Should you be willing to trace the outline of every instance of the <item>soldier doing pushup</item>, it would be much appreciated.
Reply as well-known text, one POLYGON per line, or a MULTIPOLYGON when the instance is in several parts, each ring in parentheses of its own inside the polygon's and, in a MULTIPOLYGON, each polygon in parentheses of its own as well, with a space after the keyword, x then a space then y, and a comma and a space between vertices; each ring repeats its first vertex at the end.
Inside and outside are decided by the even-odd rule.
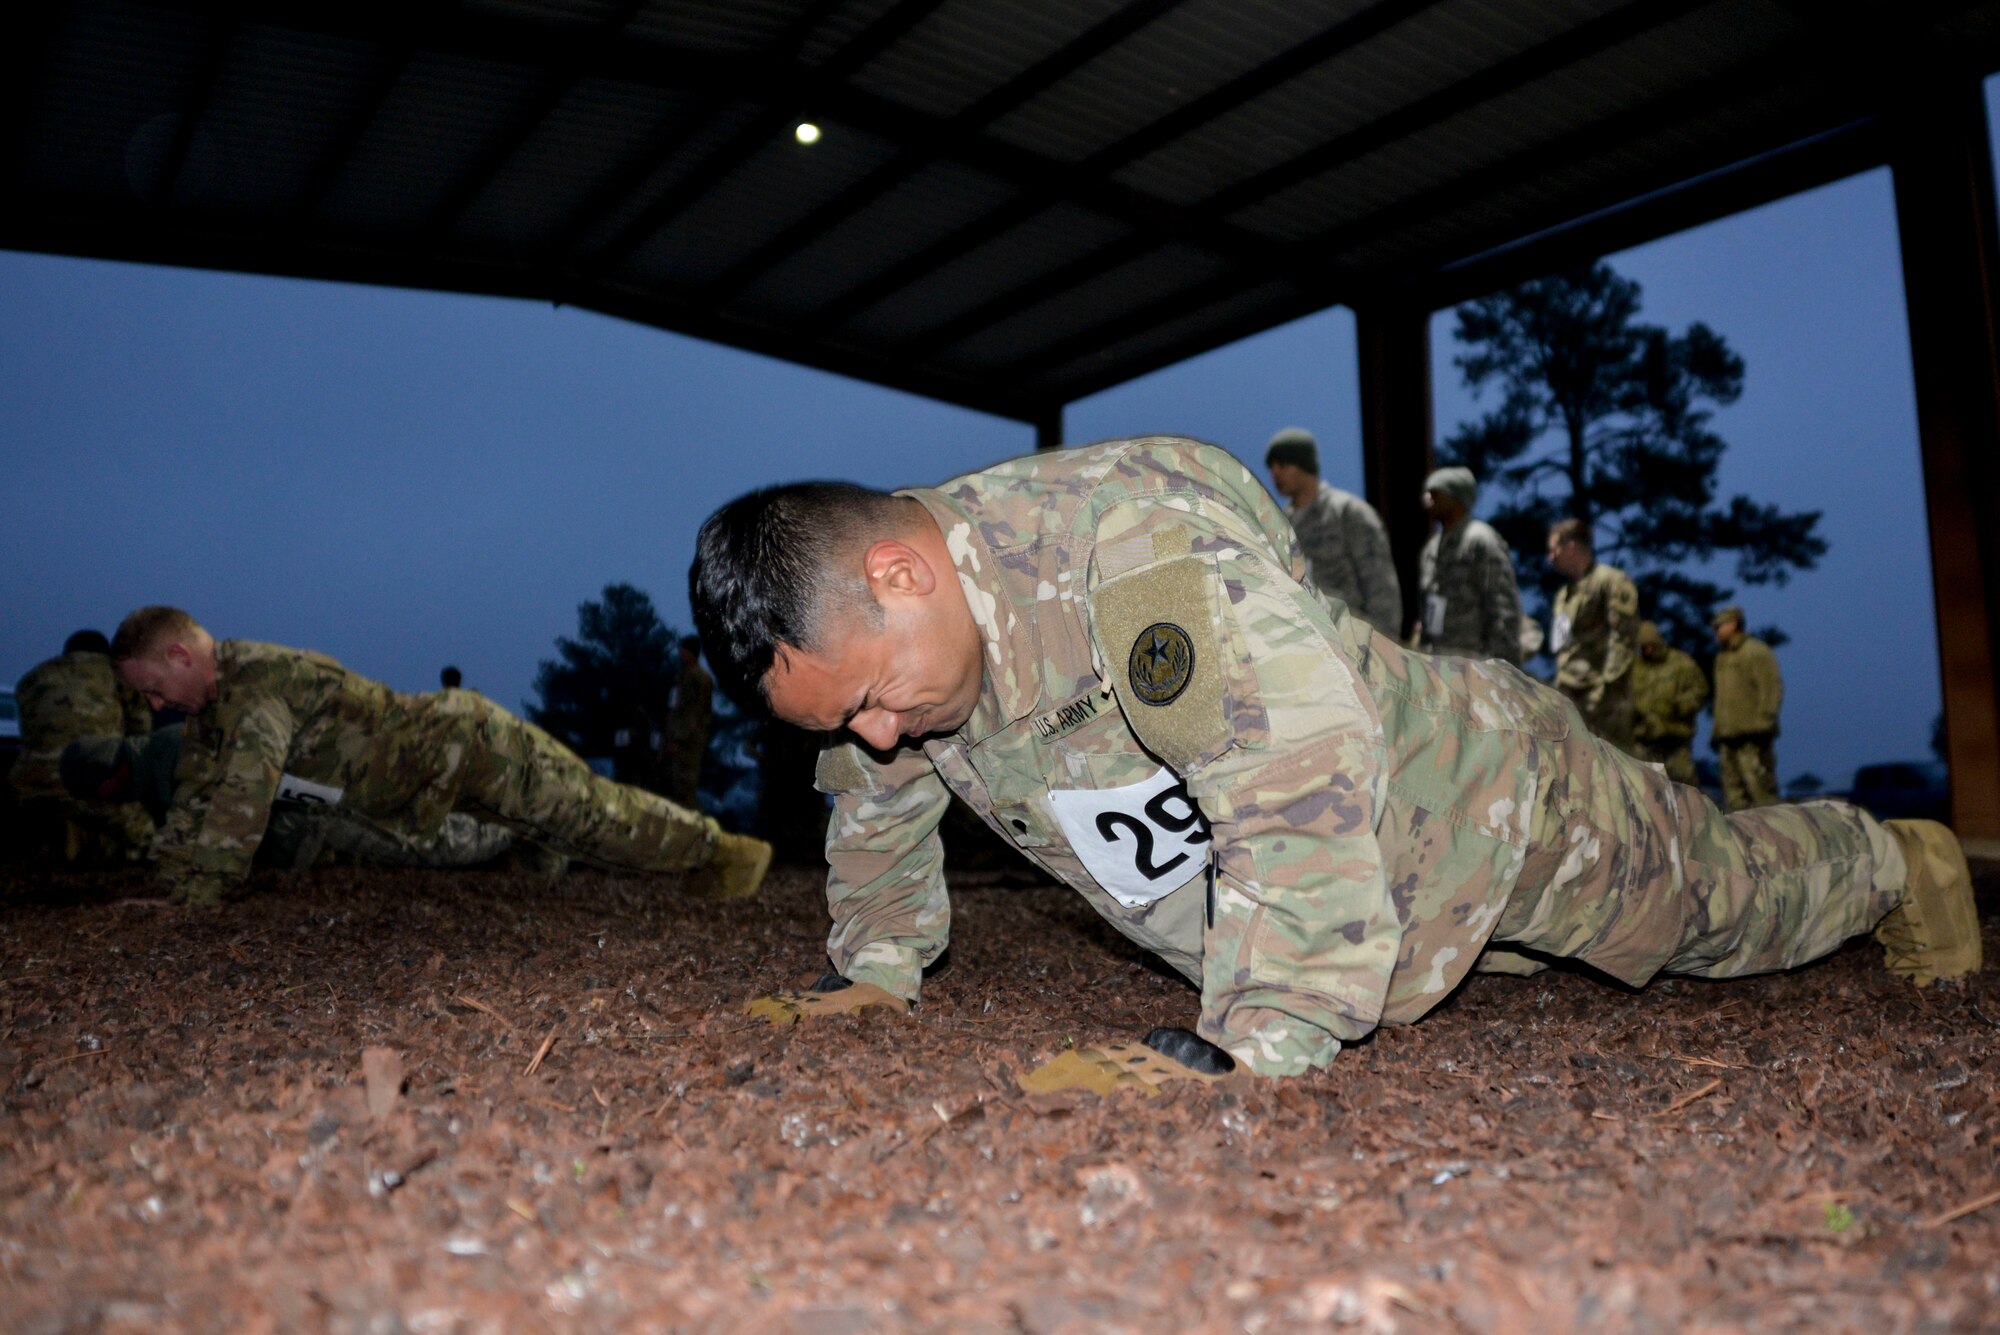
POLYGON ((189 715, 173 810, 155 845, 159 875, 171 894, 193 904, 213 904, 246 875, 277 797, 338 804, 406 838, 433 839, 452 810, 507 827, 558 853, 612 868, 698 873, 698 885, 721 898, 754 894, 769 863, 770 845, 724 832, 713 820, 649 793, 605 780, 554 738, 471 691, 406 696, 361 676, 316 653, 243 640, 216 640, 185 611, 149 606, 126 617, 110 647, 120 677, 159 707, 179 708, 189 715))

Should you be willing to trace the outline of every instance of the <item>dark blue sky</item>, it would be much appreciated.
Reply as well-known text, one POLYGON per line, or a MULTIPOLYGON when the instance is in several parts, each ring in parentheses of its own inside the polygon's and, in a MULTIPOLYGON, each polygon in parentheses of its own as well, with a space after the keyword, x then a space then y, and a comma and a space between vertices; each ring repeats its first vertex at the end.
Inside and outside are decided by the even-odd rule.
MULTIPOLYGON (((1033 447, 1028 427, 590 314, 522 303, 0 253, 0 435, 8 444, 0 550, 7 614, 0 622, 0 677, 15 678, 82 624, 110 629, 132 605, 180 602, 222 634, 311 646, 402 689, 429 689, 448 660, 497 700, 518 708, 556 635, 574 630, 574 606, 613 579, 646 588, 675 627, 686 627, 685 574, 698 521, 726 498, 768 481, 832 475, 885 485, 930 482, 1033 447)), ((1781 774, 1811 769, 1842 785, 1859 762, 1924 754, 1940 694, 1907 340, 1888 177, 1879 171, 1612 258, 1645 286, 1646 318, 1678 328, 1697 318, 1720 330, 1748 362, 1747 393, 1717 421, 1730 444, 1724 488, 1824 512, 1829 560, 1785 589, 1743 590, 1753 623, 1777 621, 1791 632, 1781 774)), ((1167 430, 1214 440, 1256 464, 1271 430, 1292 423, 1317 430, 1330 479, 1359 488, 1358 415, 1352 317, 1334 309, 1070 406, 1069 440, 1167 430)), ((1439 432, 1476 411, 1452 368, 1451 316, 1433 323, 1439 432)))

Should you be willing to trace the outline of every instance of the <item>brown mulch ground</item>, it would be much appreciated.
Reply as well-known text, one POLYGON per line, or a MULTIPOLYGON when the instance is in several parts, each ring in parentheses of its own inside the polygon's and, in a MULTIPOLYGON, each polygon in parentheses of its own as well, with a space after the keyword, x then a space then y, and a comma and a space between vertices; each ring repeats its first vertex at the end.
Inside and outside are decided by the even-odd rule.
MULTIPOLYGON (((147 887, 137 875, 59 876, 0 868, 0 1327, 16 1331, 1053 1331, 1972 1331, 2000 1326, 2000 1205, 1943 1217, 2000 1189, 2000 990, 1993 968, 1968 989, 1920 995, 1891 981, 1865 943, 1797 974, 1726 984, 1667 982, 1635 996, 1580 975, 1477 979, 1422 1025, 1385 1031, 1312 1079, 1178 1088, 1162 1096, 1022 1095, 1013 1076, 1070 1044, 1124 1038, 1192 1018, 1195 1000, 1056 888, 959 887, 954 958, 912 1018, 877 1011, 780 1032, 744 1019, 741 1001, 822 969, 824 920, 816 872, 780 871, 757 902, 717 906, 677 898, 672 880, 404 872, 259 875, 253 895, 221 917, 114 903, 147 887)), ((1988 956, 2000 955, 1989 895, 1988 956)))

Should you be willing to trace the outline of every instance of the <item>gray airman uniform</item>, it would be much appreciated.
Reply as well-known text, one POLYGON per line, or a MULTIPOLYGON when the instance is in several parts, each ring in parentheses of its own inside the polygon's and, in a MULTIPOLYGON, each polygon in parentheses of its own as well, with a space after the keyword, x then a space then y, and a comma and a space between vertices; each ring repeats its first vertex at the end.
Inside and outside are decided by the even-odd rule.
POLYGON ((1624 750, 1633 750, 1632 664, 1637 656, 1638 593, 1631 579, 1616 568, 1597 561, 1581 577, 1559 590, 1554 601, 1549 645, 1557 665, 1555 684, 1578 708, 1591 731, 1624 750))
POLYGON ((54 825, 55 841, 74 849, 78 844, 61 829, 64 821, 106 841, 105 853, 123 859, 143 854, 152 839, 152 827, 141 812, 124 807, 95 807, 72 798, 61 784, 59 762, 62 749, 71 741, 91 735, 142 736, 151 731, 151 715, 144 699, 120 683, 108 654, 79 650, 47 660, 26 673, 16 687, 23 747, 8 777, 31 822, 54 825))
MULTIPOLYGON (((1632 666, 1635 744, 1634 753, 1642 760, 1663 765, 1670 777, 1681 784, 1697 784, 1691 745, 1698 715, 1709 694, 1708 682, 1692 656, 1666 645, 1662 658, 1650 661, 1642 652, 1632 666)), ((1650 623, 1643 623, 1640 637, 1643 646, 1650 623)))
POLYGON ((1450 533, 1441 529, 1430 536, 1420 556, 1420 610, 1418 646, 1428 652, 1498 659, 1511 663, 1521 662, 1522 608, 1512 556, 1504 540, 1490 525, 1468 516, 1450 533))
POLYGON ((1376 629, 1393 636, 1400 633, 1402 614, 1401 591, 1386 530, 1379 516, 1365 500, 1321 480, 1311 502, 1287 512, 1307 563, 1309 582, 1327 596, 1335 598, 1376 629))
POLYGON ((1774 750, 1783 691, 1782 678, 1773 653, 1763 641, 1745 634, 1733 647, 1719 647, 1714 666, 1715 684, 1713 739, 1718 755, 1727 808, 1733 812, 1779 802, 1774 750))
POLYGON ((548 848, 601 865, 638 870, 687 870, 709 861, 718 831, 714 823, 663 798, 601 778, 551 736, 473 692, 453 690, 427 695, 404 695, 349 671, 324 655, 249 641, 225 640, 216 645, 219 698, 188 722, 173 810, 155 845, 161 878, 169 890, 195 903, 212 903, 247 872, 277 798, 340 805, 405 839, 430 841, 454 809, 511 829, 548 848))
POLYGON ((1245 467, 1223 451, 1175 438, 1147 438, 1041 453, 913 493, 939 525, 987 650, 981 699, 961 730, 880 756, 848 741, 823 752, 817 781, 836 798, 827 838, 830 957, 842 975, 914 999, 923 967, 947 946, 950 920, 937 826, 953 792, 1025 855, 1085 897, 1108 921, 1201 987, 1200 1033, 1263 1075, 1293 1074, 1320 1065, 1380 1024, 1413 1021, 1444 999, 1493 941, 1583 961, 1637 986, 1662 969, 1720 977, 1794 966, 1869 928, 1898 903, 1907 868, 1895 839, 1862 811, 1831 801, 1725 818, 1699 795, 1591 737, 1567 699, 1503 663, 1410 653, 1301 584, 1305 565, 1284 517, 1245 467))

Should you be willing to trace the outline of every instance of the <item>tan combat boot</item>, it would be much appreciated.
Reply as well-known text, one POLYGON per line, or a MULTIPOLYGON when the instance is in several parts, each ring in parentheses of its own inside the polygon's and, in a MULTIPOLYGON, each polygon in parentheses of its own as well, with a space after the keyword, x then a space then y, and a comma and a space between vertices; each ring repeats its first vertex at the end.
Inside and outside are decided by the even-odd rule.
POLYGON ((691 884, 697 893, 714 900, 732 900, 749 898, 756 894, 772 860, 773 846, 760 839, 718 831, 712 857, 694 872, 691 884))
POLYGON ((1875 928, 1874 937, 1885 948, 1885 967, 1923 987, 1937 980, 1956 979, 1978 972, 1982 961, 1982 945, 1969 868, 1958 840, 1949 828, 1929 820, 1890 820, 1884 824, 1897 839, 1909 866, 1902 902, 1875 928))

